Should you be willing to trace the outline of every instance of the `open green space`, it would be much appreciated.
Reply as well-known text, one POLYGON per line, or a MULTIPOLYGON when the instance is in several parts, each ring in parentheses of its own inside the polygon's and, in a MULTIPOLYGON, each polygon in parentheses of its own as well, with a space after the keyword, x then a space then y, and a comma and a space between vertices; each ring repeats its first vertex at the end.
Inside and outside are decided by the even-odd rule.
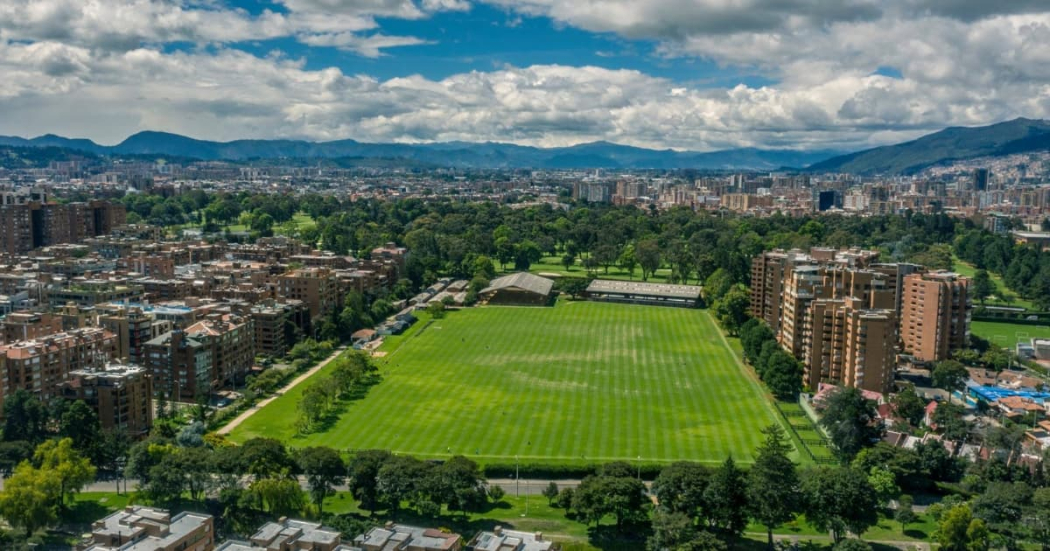
MULTIPOLYGON (((994 306, 1001 306, 1018 307, 1033 311, 1035 310, 1034 306, 1031 301, 1022 298, 1008 288, 1000 275, 988 271, 989 277, 995 289, 992 296, 985 300, 984 304, 994 306), (1008 299, 1004 301, 1004 296, 1008 299)), ((953 255, 953 271, 963 276, 971 278, 975 276, 977 269, 971 264, 964 261, 953 255)), ((978 304, 975 300, 975 305, 978 304)))
POLYGON ((971 321, 971 333, 989 341, 994 345, 1013 349, 1019 341, 1027 341, 1032 338, 1050 338, 1050 326, 1042 325, 1034 325, 979 321, 971 321))
MULTIPOLYGON (((483 307, 454 312, 444 319, 419 321, 407 336, 387 341, 380 350, 388 354, 377 360, 383 379, 363 399, 346 403, 322 432, 301 435, 295 430, 296 405, 308 381, 269 404, 234 430, 230 437, 236 442, 259 436, 280 438, 292 446, 324 445, 344 449, 380 448, 434 459, 460 453, 485 464, 514 462, 517 456, 523 463, 586 464, 618 460, 652 463, 686 460, 720 462, 730 455, 746 464, 761 441, 760 428, 780 421, 756 380, 749 377, 706 310, 699 310, 584 302, 560 302, 552 308, 483 307)), ((327 376, 323 369, 313 379, 327 376)))

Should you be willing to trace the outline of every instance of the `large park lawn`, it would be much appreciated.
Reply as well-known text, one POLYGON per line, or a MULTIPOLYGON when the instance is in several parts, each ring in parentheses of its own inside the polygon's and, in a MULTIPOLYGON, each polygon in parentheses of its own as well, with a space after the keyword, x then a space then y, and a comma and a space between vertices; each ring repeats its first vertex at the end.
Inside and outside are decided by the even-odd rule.
POLYGON ((384 379, 361 400, 348 403, 325 431, 304 436, 295 433, 296 403, 305 383, 270 404, 236 429, 230 437, 237 442, 260 435, 283 439, 293 446, 325 445, 343 449, 382 448, 429 458, 461 453, 485 463, 529 462, 588 463, 619 459, 651 463, 685 459, 718 463, 731 454, 736 460, 748 463, 761 439, 760 428, 778 421, 757 382, 749 378, 707 311, 587 302, 561 302, 553 308, 482 307, 451 313, 447 318, 418 324, 408 337, 383 344, 388 356, 377 360, 384 379))
POLYGON ((971 333, 990 341, 995 345, 1013 349, 1019 341, 1027 341, 1032 338, 1050 338, 1050 326, 1042 325, 1013 324, 1009 323, 974 321, 971 324, 971 333))

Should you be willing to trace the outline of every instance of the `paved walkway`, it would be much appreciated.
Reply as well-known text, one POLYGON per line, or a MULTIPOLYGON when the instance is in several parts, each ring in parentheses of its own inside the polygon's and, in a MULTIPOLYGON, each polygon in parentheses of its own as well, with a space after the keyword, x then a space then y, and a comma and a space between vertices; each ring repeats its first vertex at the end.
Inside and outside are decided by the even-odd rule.
POLYGON ((216 432, 218 435, 226 435, 258 411, 280 396, 289 391, 302 382, 309 378, 345 352, 347 346, 341 346, 334 351, 329 357, 323 360, 306 372, 297 377, 285 386, 276 392, 271 396, 259 402, 235 418, 216 432))

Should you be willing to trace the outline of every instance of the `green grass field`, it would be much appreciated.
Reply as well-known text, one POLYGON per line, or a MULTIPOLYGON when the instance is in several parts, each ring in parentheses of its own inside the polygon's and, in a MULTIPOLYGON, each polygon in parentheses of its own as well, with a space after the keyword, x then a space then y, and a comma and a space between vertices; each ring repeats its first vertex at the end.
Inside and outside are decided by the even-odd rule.
POLYGON ((384 379, 361 400, 348 403, 326 431, 302 436, 295 432, 296 404, 307 381, 256 413, 230 435, 235 442, 259 436, 282 438, 292 446, 325 445, 343 449, 383 448, 424 457, 464 454, 482 463, 535 462, 567 464, 592 463, 618 459, 651 463, 684 460, 719 462, 729 455, 748 463, 761 439, 760 428, 779 421, 760 386, 744 369, 707 311, 587 302, 561 302, 553 308, 484 307, 454 312, 444 319, 418 323, 407 336, 386 342, 382 349, 390 354, 377 361, 384 379))
POLYGON ((1050 338, 1050 326, 1040 325, 1029 325, 980 321, 972 321, 971 326, 971 332, 976 335, 989 341, 993 344, 1001 347, 1014 349, 1018 341, 1034 338, 1050 338), (1025 335, 1028 337, 1018 337, 1018 334, 1025 335))
MULTIPOLYGON (((557 274, 564 277, 574 277, 583 278, 588 277, 588 272, 583 266, 580 259, 576 259, 576 263, 568 271, 561 262, 561 256, 545 256, 538 262, 531 265, 529 269, 531 273, 544 273, 557 274)), ((604 268, 598 267, 596 271, 597 276, 602 279, 623 280, 631 280, 642 281, 641 267, 636 268, 633 275, 617 266, 611 266, 607 273, 604 268)), ((671 268, 659 268, 654 275, 650 276, 649 281, 657 283, 666 283, 671 273, 671 268)), ((512 264, 508 264, 501 273, 509 274, 517 272, 512 264)), ((687 283, 696 284, 695 277, 687 283)))
MULTIPOLYGON (((1018 297, 1016 293, 1009 291, 1001 276, 989 271, 989 277, 995 289, 992 297, 986 299, 985 304, 992 306, 999 306, 1020 307, 1034 312, 1035 308, 1031 301, 1018 297), (1010 299, 1009 301, 1003 300, 1004 292, 1010 299)), ((956 256, 953 256, 953 271, 967 277, 973 278, 978 270, 972 265, 960 259, 956 256)), ((979 304, 975 300, 975 306, 979 304)))

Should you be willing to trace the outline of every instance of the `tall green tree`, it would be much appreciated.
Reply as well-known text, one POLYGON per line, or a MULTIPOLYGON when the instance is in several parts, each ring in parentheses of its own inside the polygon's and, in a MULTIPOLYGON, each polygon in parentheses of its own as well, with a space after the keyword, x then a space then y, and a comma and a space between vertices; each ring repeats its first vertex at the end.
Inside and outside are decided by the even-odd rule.
POLYGON ((67 437, 59 440, 47 440, 35 449, 33 461, 37 468, 43 471, 54 473, 57 483, 58 492, 55 498, 57 507, 64 508, 69 498, 95 479, 96 469, 89 460, 73 447, 73 441, 67 437))
POLYGON ((749 503, 747 491, 747 474, 737 466, 730 456, 712 475, 710 483, 704 493, 705 515, 710 526, 724 533, 734 536, 740 536, 744 531, 748 523, 749 515, 749 503))
POLYGON ((655 239, 647 239, 638 242, 634 251, 634 256, 642 269, 642 277, 643 281, 647 281, 659 268, 661 264, 661 253, 659 245, 655 239))
POLYGON ((973 296, 979 300, 983 305, 988 297, 994 293, 995 289, 987 270, 981 269, 977 270, 973 279, 972 290, 973 288, 973 296))
POLYGON ((383 450, 362 450, 353 455, 350 461, 350 471, 349 488, 354 498, 360 502, 361 508, 369 511, 373 516, 380 505, 380 494, 377 481, 379 472, 382 466, 394 456, 390 452, 383 450))
POLYGON ((932 382, 935 387, 943 389, 949 393, 949 404, 951 401, 953 392, 961 389, 969 374, 964 365, 957 361, 948 359, 940 361, 935 364, 931 374, 932 382))
POLYGON ((737 335, 742 327, 749 317, 748 311, 750 303, 750 298, 747 289, 742 285, 735 285, 719 300, 715 304, 715 314, 724 328, 732 335, 737 335))
POLYGON ((747 492, 752 518, 767 529, 767 541, 769 549, 773 548, 773 529, 793 519, 801 509, 801 496, 799 480, 796 465, 788 458, 791 448, 781 426, 773 424, 762 430, 765 437, 764 443, 758 448, 755 460, 748 474, 747 492))
POLYGON ((4 424, 3 437, 6 442, 25 441, 35 445, 47 437, 47 425, 48 417, 46 409, 34 395, 22 389, 18 389, 12 394, 4 399, 3 407, 4 413, 4 424))
POLYGON ((17 466, 13 474, 4 481, 4 487, 0 494, 0 513, 11 525, 22 528, 26 537, 30 537, 36 531, 58 520, 53 495, 58 493, 60 484, 56 472, 34 468, 27 460, 17 466))
POLYGON ((300 470, 306 478, 310 496, 317 507, 319 516, 323 516, 323 500, 335 493, 335 487, 344 483, 347 467, 338 452, 328 447, 320 446, 318 447, 308 447, 299 451, 296 458, 300 470))
POLYGON ((861 449, 874 445, 881 436, 881 427, 876 423, 877 413, 873 402, 865 398, 859 389, 842 386, 827 394, 823 404, 824 410, 820 423, 827 432, 836 454, 845 464, 851 461, 861 449))
POLYGON ((803 484, 805 495, 807 520, 819 529, 831 532, 835 542, 839 542, 848 531, 859 536, 866 530, 877 523, 879 505, 876 494, 864 472, 850 467, 822 467, 807 475, 803 484))

